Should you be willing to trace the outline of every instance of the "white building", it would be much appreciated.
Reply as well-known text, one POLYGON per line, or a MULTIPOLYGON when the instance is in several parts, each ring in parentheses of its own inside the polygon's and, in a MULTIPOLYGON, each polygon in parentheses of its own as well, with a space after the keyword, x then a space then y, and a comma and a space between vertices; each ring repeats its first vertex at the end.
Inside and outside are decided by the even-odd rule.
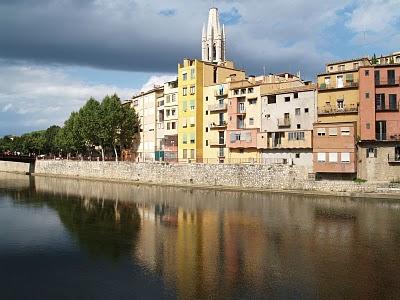
POLYGON ((274 163, 282 163, 307 166, 311 172, 313 164, 312 141, 313 122, 316 122, 317 114, 316 106, 317 100, 317 93, 315 85, 312 84, 294 88, 279 90, 262 95, 262 105, 261 130, 257 140, 257 148, 262 150, 261 157, 265 160, 274 163))

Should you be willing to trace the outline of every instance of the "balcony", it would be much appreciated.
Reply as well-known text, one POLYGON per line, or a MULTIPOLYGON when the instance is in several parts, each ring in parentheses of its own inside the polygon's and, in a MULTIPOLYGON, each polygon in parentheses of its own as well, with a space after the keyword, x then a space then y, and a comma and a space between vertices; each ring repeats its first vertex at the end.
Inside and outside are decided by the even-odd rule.
POLYGON ((278 127, 290 127, 291 125, 291 123, 290 118, 281 118, 279 119, 278 120, 278 127))
POLYGON ((218 89, 214 91, 214 96, 217 97, 226 97, 228 94, 228 89, 218 89))
POLYGON ((227 110, 227 105, 226 103, 222 103, 222 104, 209 105, 208 108, 209 111, 211 112, 215 112, 227 110))
POLYGON ((340 107, 326 106, 319 108, 318 109, 318 115, 322 115, 339 114, 349 114, 356 113, 358 112, 358 108, 355 104, 348 106, 344 105, 344 107, 340 107))
POLYGON ((389 107, 378 105, 377 105, 375 109, 376 109, 376 112, 397 112, 399 111, 399 107, 397 103, 390 105, 389 106, 389 107))
POLYGON ((387 136, 386 133, 377 132, 376 135, 376 140, 379 141, 385 141, 387 140, 387 136))
POLYGON ((211 139, 209 143, 210 147, 216 147, 225 146, 226 144, 226 143, 224 138, 220 139, 222 138, 218 138, 216 139, 211 139))
POLYGON ((400 84, 400 78, 390 78, 385 80, 375 79, 375 85, 376 87, 399 86, 400 84))
POLYGON ((388 155, 388 163, 393 163, 400 164, 400 155, 398 154, 394 154, 396 155, 388 155))
POLYGON ((344 82, 342 86, 340 86, 332 84, 320 83, 318 86, 318 90, 321 91, 328 90, 341 89, 358 88, 359 83, 356 81, 346 81, 348 82, 344 82))
POLYGON ((227 122, 225 121, 221 121, 223 122, 216 123, 212 122, 214 123, 210 123, 209 127, 211 128, 209 129, 225 129, 227 126, 227 122))
POLYGON ((244 114, 242 115, 246 114, 246 108, 240 107, 238 107, 237 114, 244 114))
POLYGON ((224 158, 225 157, 225 153, 224 149, 221 149, 217 151, 217 157, 220 158, 224 158))

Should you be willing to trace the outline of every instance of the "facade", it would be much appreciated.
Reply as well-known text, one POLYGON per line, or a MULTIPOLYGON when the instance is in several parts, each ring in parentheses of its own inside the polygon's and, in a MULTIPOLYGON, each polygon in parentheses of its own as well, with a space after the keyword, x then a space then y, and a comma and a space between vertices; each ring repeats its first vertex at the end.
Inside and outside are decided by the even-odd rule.
POLYGON ((219 20, 219 14, 217 8, 210 8, 209 13, 207 28, 204 23, 202 34, 202 60, 207 62, 216 63, 220 63, 226 61, 226 39, 224 25, 221 27, 219 20))
POLYGON ((161 86, 155 86, 153 89, 139 94, 133 97, 131 101, 131 105, 135 110, 139 116, 140 126, 139 139, 133 147, 137 150, 136 161, 154 161, 158 145, 157 140, 157 121, 158 105, 159 105, 164 93, 164 88, 161 86))
MULTIPOLYGON (((400 179, 400 114, 399 110, 400 88, 400 63, 395 63, 391 64, 387 61, 371 66, 360 68, 360 132, 359 155, 359 164, 358 177, 372 181, 392 180, 396 180, 400 179)), ((395 61, 396 57, 390 60, 395 61)))
POLYGON ((178 119, 178 133, 179 137, 178 142, 178 160, 182 162, 203 162, 204 128, 204 115, 205 111, 204 104, 204 89, 208 86, 223 84, 229 76, 243 76, 244 72, 240 70, 235 69, 233 63, 228 61, 218 64, 214 64, 207 62, 196 60, 185 59, 178 67, 178 96, 179 100, 178 119))
MULTIPOLYGON (((359 96, 359 68, 371 65, 369 58, 361 58, 352 60, 343 61, 327 64, 325 72, 317 76, 318 93, 317 102, 317 121, 314 127, 314 134, 313 138, 314 148, 314 172, 325 175, 330 173, 335 174, 339 173, 348 174, 342 176, 355 177, 356 168, 350 167, 339 168, 336 163, 328 163, 322 164, 322 161, 318 161, 317 153, 320 149, 315 149, 315 145, 325 145, 323 149, 326 153, 337 153, 338 149, 336 143, 340 141, 342 135, 327 134, 323 135, 322 128, 331 128, 320 124, 327 124, 332 127, 336 127, 336 130, 342 129, 342 124, 347 124, 345 128, 349 127, 351 130, 355 130, 354 135, 354 141, 352 149, 348 149, 349 144, 346 144, 345 150, 351 153, 356 153, 356 140, 359 135, 360 126, 358 126, 359 120, 359 107, 360 103, 359 96), (320 129, 320 135, 316 134, 316 129, 320 129)), ((350 165, 356 164, 355 156, 351 155, 350 165)), ((350 138, 344 135, 344 142, 347 143, 350 138)))
POLYGON ((230 83, 228 110, 227 137, 227 147, 229 150, 228 161, 232 163, 254 163, 262 161, 262 152, 258 147, 258 139, 262 126, 262 95, 270 92, 305 85, 298 77, 288 74, 279 74, 277 75, 272 75, 256 77, 252 76, 243 80, 237 80, 233 79, 230 83))
POLYGON ((315 85, 310 84, 293 88, 270 91, 262 96, 261 130, 257 137, 257 149, 261 150, 261 158, 265 162, 301 165, 306 166, 311 171, 313 166, 312 139, 313 125, 316 120, 317 115, 316 110, 316 102, 317 94, 315 85))
POLYGON ((164 93, 163 97, 158 99, 157 116, 157 147, 155 157, 156 161, 166 161, 173 162, 177 161, 178 145, 178 140, 177 138, 178 132, 178 83, 176 79, 175 81, 166 82, 164 85, 164 93))
POLYGON ((356 126, 356 122, 337 122, 333 123, 322 123, 314 124, 313 139, 313 149, 314 163, 313 161, 314 172, 319 176, 335 178, 347 178, 351 179, 357 171, 357 153, 355 145, 356 141, 356 135, 357 131, 356 126))

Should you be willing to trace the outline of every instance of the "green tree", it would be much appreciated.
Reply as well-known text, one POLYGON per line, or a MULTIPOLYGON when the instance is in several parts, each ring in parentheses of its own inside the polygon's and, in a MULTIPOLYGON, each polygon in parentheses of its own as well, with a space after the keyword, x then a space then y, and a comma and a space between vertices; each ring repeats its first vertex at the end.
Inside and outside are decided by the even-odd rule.
POLYGON ((79 127, 80 125, 79 114, 76 112, 72 112, 68 120, 65 121, 64 126, 58 133, 56 137, 56 144, 58 148, 67 153, 67 157, 69 157, 71 153, 77 154, 82 152, 86 148, 84 144, 83 139, 80 133, 79 127))
POLYGON ((376 56, 375 52, 372 58, 371 63, 374 65, 378 63, 378 61, 376 57, 376 56))
POLYGON ((90 149, 90 154, 92 154, 92 150, 95 145, 99 145, 100 141, 100 136, 99 131, 101 127, 101 106, 99 102, 93 98, 90 98, 86 103, 79 111, 79 118, 78 118, 80 134, 83 140, 85 145, 90 149))
POLYGON ((44 152, 45 152, 48 154, 56 154, 59 150, 55 142, 56 138, 56 137, 61 128, 58 126, 54 125, 46 129, 44 134, 45 138, 44 152))

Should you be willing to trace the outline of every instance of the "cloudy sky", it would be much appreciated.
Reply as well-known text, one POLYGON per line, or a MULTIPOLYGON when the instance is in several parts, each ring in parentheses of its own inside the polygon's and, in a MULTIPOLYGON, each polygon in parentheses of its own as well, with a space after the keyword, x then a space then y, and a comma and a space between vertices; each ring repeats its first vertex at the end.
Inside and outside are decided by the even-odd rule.
POLYGON ((180 0, 160 1, 150 0, 0 0, 0 136, 6 134, 17 134, 38 129, 44 129, 53 124, 61 125, 70 112, 77 109, 91 96, 100 99, 105 95, 116 92, 124 99, 145 88, 174 77, 178 63, 183 57, 199 58, 201 54, 201 34, 202 24, 207 21, 208 10, 213 4, 219 8, 221 20, 227 27, 227 56, 250 74, 261 74, 265 65, 267 72, 300 71, 305 79, 314 79, 314 74, 322 70, 325 62, 337 59, 389 53, 400 50, 400 0, 270 0, 266 1, 256 0, 180 0))

